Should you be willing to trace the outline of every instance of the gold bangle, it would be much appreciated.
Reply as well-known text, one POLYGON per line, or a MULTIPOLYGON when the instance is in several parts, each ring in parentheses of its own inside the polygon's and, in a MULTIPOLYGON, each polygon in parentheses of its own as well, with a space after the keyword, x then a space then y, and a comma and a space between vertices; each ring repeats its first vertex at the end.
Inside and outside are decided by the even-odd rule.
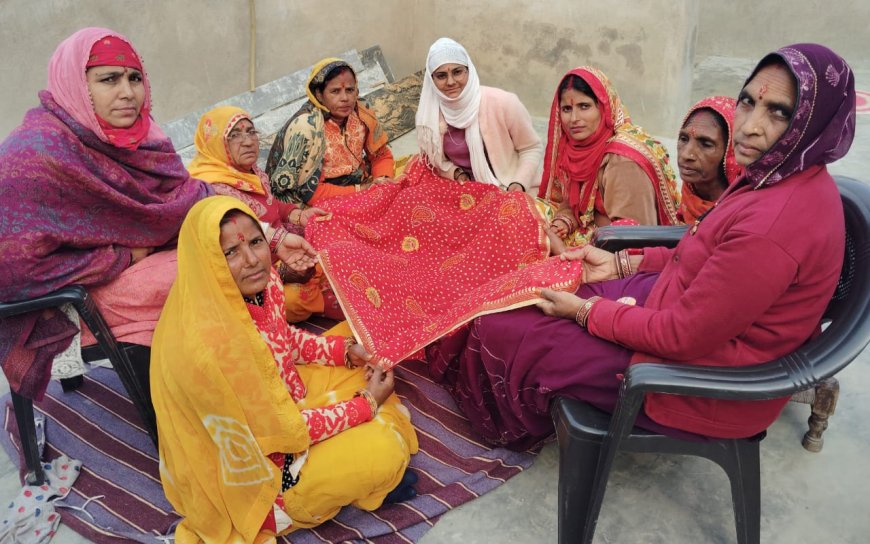
POLYGON ((378 405, 372 394, 367 390, 364 389, 359 391, 353 396, 358 397, 362 397, 368 401, 371 412, 371 419, 377 414, 378 409, 378 405))
POLYGON ((351 362, 349 349, 358 342, 352 337, 346 337, 344 341, 345 352, 344 355, 344 363, 346 368, 350 369, 354 369, 357 367, 351 362))
POLYGON ((597 296, 593 296, 586 300, 583 305, 579 308, 575 316, 575 320, 579 326, 586 328, 587 324, 588 317, 591 310, 594 305, 601 297, 597 296))

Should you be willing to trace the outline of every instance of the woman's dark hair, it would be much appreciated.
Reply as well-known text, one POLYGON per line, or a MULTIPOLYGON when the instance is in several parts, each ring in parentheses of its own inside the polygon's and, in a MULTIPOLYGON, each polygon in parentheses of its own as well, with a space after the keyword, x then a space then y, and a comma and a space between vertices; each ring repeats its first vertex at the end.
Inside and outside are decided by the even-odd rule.
POLYGON ((729 139, 729 128, 727 122, 722 115, 712 108, 707 107, 703 107, 692 112, 686 119, 686 120, 680 129, 684 129, 695 116, 700 112, 707 112, 711 114, 720 130, 722 136, 724 147, 724 152, 722 160, 719 161, 719 176, 727 188, 728 182, 725 170, 724 158, 728 151, 729 139))
POLYGON ((310 89, 314 94, 318 91, 323 92, 326 86, 329 82, 345 72, 350 72, 354 77, 356 79, 354 72, 349 66, 341 65, 333 68, 327 73, 322 82, 312 82, 310 89))
POLYGON ((569 87, 591 98, 596 105, 598 104, 598 100, 590 86, 580 77, 574 74, 570 74, 561 81, 558 90, 559 99, 561 100, 562 95, 569 87))

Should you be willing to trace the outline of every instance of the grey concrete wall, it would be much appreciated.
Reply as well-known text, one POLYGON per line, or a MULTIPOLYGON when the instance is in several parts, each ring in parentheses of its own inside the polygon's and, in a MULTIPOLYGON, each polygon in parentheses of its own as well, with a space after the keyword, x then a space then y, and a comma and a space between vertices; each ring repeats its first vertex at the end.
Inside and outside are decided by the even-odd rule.
POLYGON ((554 92, 562 75, 573 67, 590 64, 600 68, 612 81, 635 121, 654 133, 667 134, 676 132, 679 119, 688 107, 694 41, 698 17, 696 0, 649 0, 642 2, 630 0, 612 0, 605 5, 571 0, 540 2, 478 0, 446 2, 418 2, 417 20, 421 22, 414 37, 423 43, 423 63, 429 44, 443 34, 464 43, 474 61, 483 84, 500 87, 517 93, 533 115, 548 115, 554 92))
POLYGON ((726 2, 715 0, 701 0, 701 5, 696 53, 699 58, 710 56, 737 57, 759 59, 766 53, 788 44, 807 42, 821 43, 833 49, 854 66, 864 65, 870 67, 870 33, 866 30, 870 19, 870 0, 734 0, 726 2))
MULTIPOLYGON (((248 90, 249 9, 247 0, 190 0, 183 2, 164 0, 138 1, 124 0, 3 0, 0 6, 0 130, 0 139, 19 123, 25 111, 37 104, 36 92, 45 86, 48 60, 59 42, 80 28, 87 26, 105 26, 128 36, 139 51, 151 78, 154 103, 153 112, 158 121, 167 121, 194 110, 248 90)), ((412 28, 395 24, 402 12, 402 0, 360 0, 352 4, 333 0, 257 0, 257 85, 265 83, 314 62, 324 56, 381 43, 386 51, 401 51, 409 38, 412 28), (354 11, 369 20, 364 24, 350 15, 354 11), (353 5, 353 11, 344 8, 353 5)))
MULTIPOLYGON (((547 3, 517 0, 360 0, 353 2, 334 0, 257 0, 257 84, 264 83, 332 54, 379 44, 398 78, 421 68, 431 41, 446 34, 466 45, 480 72, 483 83, 515 91, 535 115, 546 115, 558 77, 573 66, 590 63, 601 67, 612 79, 637 122, 654 131, 669 134, 687 104, 698 0, 611 1, 606 9, 589 9, 576 0, 555 0, 547 3)), ((152 81, 155 117, 162 123, 248 89, 249 12, 247 0, 132 1, 128 0, 2 0, 0 12, 0 137, 4 137, 21 119, 25 111, 37 103, 36 92, 45 86, 47 61, 59 41, 83 26, 106 26, 127 35, 140 51, 152 81)))

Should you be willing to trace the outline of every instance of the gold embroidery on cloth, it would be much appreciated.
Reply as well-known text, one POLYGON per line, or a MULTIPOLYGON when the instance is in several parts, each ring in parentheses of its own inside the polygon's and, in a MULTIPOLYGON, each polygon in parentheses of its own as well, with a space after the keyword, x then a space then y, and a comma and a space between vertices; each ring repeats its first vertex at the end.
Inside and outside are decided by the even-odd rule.
POLYGON ((366 297, 372 305, 376 308, 380 308, 381 304, 381 299, 378 291, 373 287, 369 287, 365 289, 365 293, 366 297))
POLYGON ((377 240, 381 238, 381 235, 374 229, 366 225, 360 224, 362 223, 357 223, 354 227, 355 232, 364 238, 371 240, 377 240))
POLYGON ((445 259, 440 266, 440 270, 443 272, 460 263, 465 260, 465 253, 459 253, 445 259))
POLYGON ((474 197, 470 194, 463 194, 460 198, 459 205, 460 209, 467 211, 474 207, 475 203, 474 197))
POLYGON ((419 226, 423 223, 433 222, 435 219, 435 214, 433 210, 426 206, 420 205, 413 208, 411 212, 411 224, 415 227, 419 226))
POLYGON ((505 224, 511 221, 511 218, 515 217, 519 212, 520 208, 516 199, 509 199, 502 203, 499 208, 498 217, 498 222, 505 224))
POLYGON ((411 236, 407 236, 403 239, 401 247, 403 251, 408 252, 416 252, 419 248, 419 241, 415 237, 411 236))
POLYGON ((407 297, 405 301, 405 306, 413 316, 420 318, 427 318, 428 316, 421 306, 416 300, 411 297, 407 297))

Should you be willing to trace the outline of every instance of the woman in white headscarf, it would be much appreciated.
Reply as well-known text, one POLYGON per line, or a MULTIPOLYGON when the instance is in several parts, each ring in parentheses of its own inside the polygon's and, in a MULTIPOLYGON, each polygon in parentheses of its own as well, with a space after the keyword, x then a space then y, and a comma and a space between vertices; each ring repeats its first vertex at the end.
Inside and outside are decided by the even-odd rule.
POLYGON ((528 191, 539 183, 538 169, 543 153, 543 144, 533 129, 529 113, 515 94, 498 89, 481 85, 474 65, 463 46, 449 38, 440 38, 430 47, 416 121, 418 140, 422 155, 440 176, 459 181, 471 180, 497 185, 509 190, 528 191))

